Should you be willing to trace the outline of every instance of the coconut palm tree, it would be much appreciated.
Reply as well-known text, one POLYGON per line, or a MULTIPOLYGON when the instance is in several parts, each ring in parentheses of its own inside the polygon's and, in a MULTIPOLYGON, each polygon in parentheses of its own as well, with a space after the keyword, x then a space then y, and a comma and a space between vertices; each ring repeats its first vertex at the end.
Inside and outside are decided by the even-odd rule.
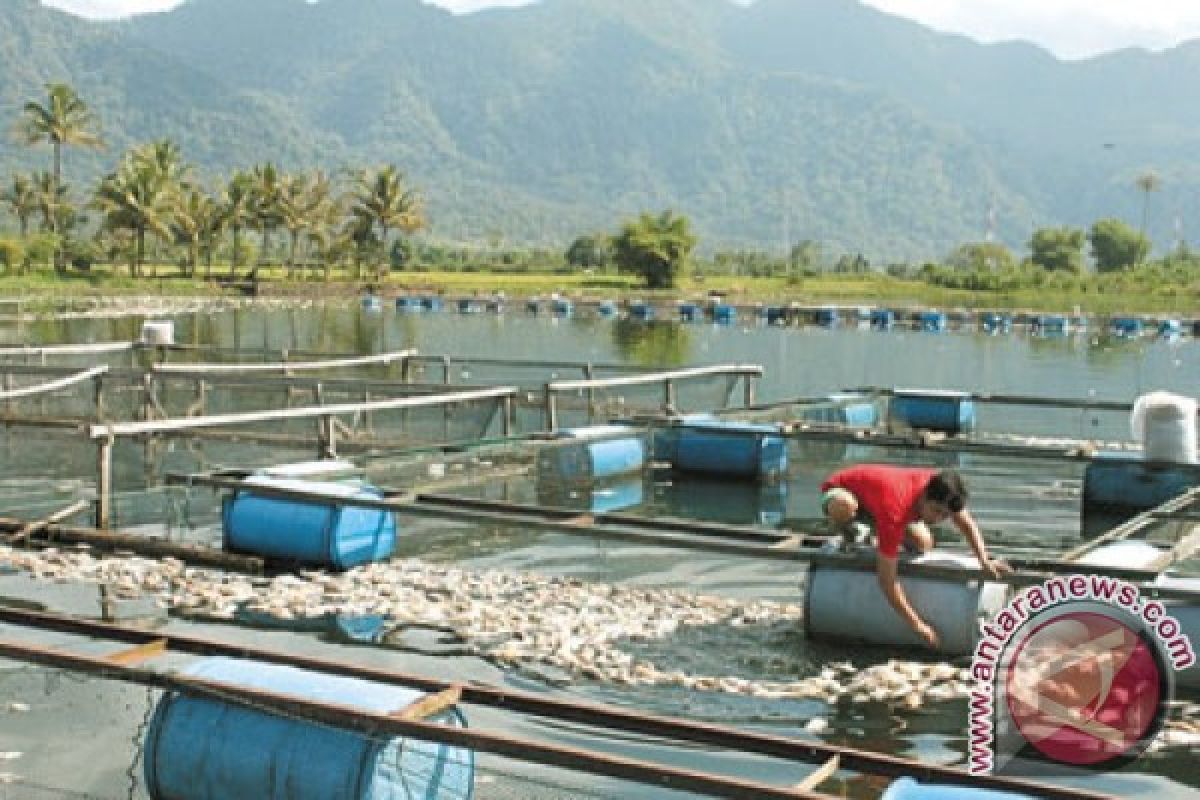
POLYGON ((53 163, 52 172, 55 183, 61 185, 62 147, 67 146, 77 146, 99 148, 104 146, 102 139, 92 130, 96 122, 88 107, 71 86, 60 83, 47 84, 48 102, 44 106, 34 101, 25 102, 22 114, 17 124, 16 133, 23 142, 31 146, 48 141, 53 147, 53 163))
POLYGON ((293 276, 298 248, 303 234, 320 226, 328 217, 329 208, 332 203, 332 184, 324 174, 318 171, 309 175, 287 176, 282 180, 278 206, 280 223, 289 234, 287 269, 289 278, 293 276))
POLYGON ((230 230, 232 237, 232 253, 229 274, 230 279, 235 277, 237 268, 240 264, 241 254, 241 233, 253 223, 253 179, 248 173, 239 170, 234 172, 225 188, 221 204, 223 225, 230 230))
POLYGON ((1143 192, 1143 209, 1140 233, 1145 236, 1147 225, 1148 207, 1149 197, 1152 192, 1158 191, 1161 187, 1162 182, 1160 176, 1151 169, 1137 176, 1135 180, 1135 184, 1138 189, 1143 192))
POLYGON ((145 258, 147 233, 166 239, 171 234, 172 210, 179 187, 170 181, 171 175, 178 174, 169 158, 164 160, 170 149, 160 142, 143 146, 127 153, 116 170, 105 177, 96 191, 94 205, 103 215, 103 226, 111 231, 126 230, 132 234, 136 244, 132 256, 130 267, 132 277, 140 277, 145 258))
MULTIPOLYGON (((211 240, 220 223, 220 206, 203 188, 193 184, 185 184, 180 191, 174 194, 170 203, 171 213, 171 230, 176 241, 184 245, 187 250, 187 262, 188 277, 195 277, 201 251, 207 242, 211 251, 211 240)), ((211 258, 208 263, 211 278, 211 258)))
POLYGON ((17 220, 19 227, 19 232, 22 238, 27 237, 29 221, 38 209, 38 197, 34 181, 27 175, 15 174, 10 185, 0 195, 0 200, 17 220))
POLYGON ((263 264, 268 254, 271 232, 281 224, 279 205, 282 188, 282 176, 275 165, 268 162, 254 167, 251 173, 251 210, 254 223, 261 235, 261 243, 258 259, 259 264, 263 264))
POLYGON ((382 252, 386 255, 390 231, 395 230, 412 233, 426 226, 426 222, 421 199, 415 190, 406 188, 404 178, 394 165, 386 165, 372 172, 365 170, 357 173, 352 213, 380 229, 379 240, 382 252))

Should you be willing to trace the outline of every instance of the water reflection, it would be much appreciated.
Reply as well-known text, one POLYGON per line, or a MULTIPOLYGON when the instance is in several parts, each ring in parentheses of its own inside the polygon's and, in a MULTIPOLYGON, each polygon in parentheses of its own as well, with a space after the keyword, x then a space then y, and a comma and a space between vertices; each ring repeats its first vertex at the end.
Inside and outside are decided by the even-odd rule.
POLYGON ((673 322, 655 321, 643 322, 624 319, 613 321, 613 340, 618 352, 626 361, 643 366, 681 366, 690 362, 692 345, 690 329, 673 322))

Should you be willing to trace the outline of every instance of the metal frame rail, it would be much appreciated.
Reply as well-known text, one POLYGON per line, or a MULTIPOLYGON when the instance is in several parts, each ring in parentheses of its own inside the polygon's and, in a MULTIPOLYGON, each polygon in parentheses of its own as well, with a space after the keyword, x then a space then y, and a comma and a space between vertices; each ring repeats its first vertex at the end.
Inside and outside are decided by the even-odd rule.
MULTIPOLYGON (((154 671, 133 664, 168 652, 237 657, 414 688, 429 692, 459 691, 462 702, 546 718, 734 750, 810 765, 821 760, 864 774, 893 777, 912 776, 927 782, 1008 790, 1056 800, 1101 800, 1109 795, 1019 778, 971 775, 964 770, 856 749, 655 715, 600 704, 576 702, 478 684, 457 684, 425 677, 200 638, 70 618, 60 615, 0 607, 0 623, 111 640, 134 646, 101 658, 0 640, 0 655, 50 667, 63 668, 172 691, 181 691, 280 712, 373 735, 403 736, 450 744, 520 760, 716 797, 830 800, 830 795, 815 792, 807 780, 795 786, 778 786, 500 734, 402 718, 217 682, 154 671)), ((824 779, 833 770, 818 768, 817 774, 824 779)))
POLYGON ((557 394, 569 392, 585 392, 588 397, 589 419, 594 405, 594 391, 598 389, 661 383, 663 388, 663 404, 668 407, 674 407, 676 400, 675 382, 683 379, 716 375, 733 375, 744 380, 744 408, 754 404, 754 380, 761 377, 764 370, 760 365, 724 364, 608 378, 550 382, 545 384, 546 428, 552 432, 558 429, 557 394))
MULTIPOLYGON (((829 537, 771 529, 670 519, 653 519, 618 513, 589 513, 566 509, 516 504, 447 495, 386 491, 382 499, 356 498, 353 505, 398 513, 527 527, 531 525, 559 533, 756 558, 871 570, 876 569, 874 552, 835 553, 820 549, 829 537)), ((277 486, 245 486, 236 472, 167 475, 168 484, 251 491, 259 495, 301 501, 346 504, 346 498, 324 493, 277 486)), ((1076 573, 1080 566, 1068 559, 1008 559, 1016 572, 1000 577, 999 582, 1022 586, 1039 584, 1056 575, 1076 573)), ((961 581, 994 580, 981 570, 900 562, 902 574, 961 581)), ((1153 581, 1162 570, 1088 565, 1087 571, 1136 582, 1153 581)), ((1145 586, 1146 592, 1161 597, 1200 601, 1200 591, 1145 586)))

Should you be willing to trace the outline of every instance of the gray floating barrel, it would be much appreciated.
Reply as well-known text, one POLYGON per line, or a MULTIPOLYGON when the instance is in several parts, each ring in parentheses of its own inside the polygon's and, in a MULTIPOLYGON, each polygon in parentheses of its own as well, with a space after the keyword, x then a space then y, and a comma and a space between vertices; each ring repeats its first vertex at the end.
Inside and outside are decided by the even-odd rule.
MULTIPOLYGON (((808 571, 805 601, 805 623, 808 636, 854 641, 880 645, 921 647, 924 643, 889 604, 880 587, 874 568, 847 567, 813 563, 808 571)), ((1006 601, 1008 592, 1004 584, 943 578, 929 578, 902 574, 899 580, 911 605, 937 632, 941 641, 940 651, 948 655, 962 655, 974 652, 980 621, 989 619, 1000 611, 1006 601)), ((915 558, 912 562, 971 569, 977 566, 976 559, 953 554, 932 553, 915 558)))
POLYGON ((911 428, 923 429, 955 434, 970 432, 976 428, 976 416, 974 402, 966 392, 926 389, 895 389, 889 407, 889 419, 911 428))
POLYGON ((694 473, 745 479, 775 479, 785 473, 787 468, 787 445, 777 425, 748 423, 690 416, 683 423, 656 431, 655 454, 657 460, 669 462, 674 469, 694 473))
POLYGON ((224 548, 230 551, 256 554, 268 558, 343 569, 388 558, 395 547, 396 525, 392 512, 353 505, 355 499, 380 499, 380 493, 374 488, 352 483, 298 480, 258 475, 245 479, 243 487, 224 500, 222 512, 224 548), (295 500, 254 493, 255 486, 339 495, 345 501, 295 500))
MULTIPOLYGON (((1164 554, 1164 550, 1146 541, 1129 539, 1103 545, 1087 553, 1077 561, 1083 568, 1080 572, 1087 573, 1086 566, 1101 566, 1139 569, 1149 567, 1152 562, 1164 554)), ((1183 600, 1171 599, 1164 601, 1168 615, 1174 618, 1179 624, 1181 633, 1188 637, 1195 652, 1200 646, 1200 579, 1162 575, 1153 582, 1155 586, 1174 589, 1185 589, 1196 593, 1196 600, 1183 600)), ((1194 689, 1200 687, 1200 664, 1193 665, 1175 674, 1175 685, 1194 689)))
MULTIPOLYGON (((238 704, 173 692, 165 694, 157 705, 144 741, 144 776, 149 795, 156 800, 212 800, 216 798, 255 798, 259 800, 429 800, 469 800, 473 794, 474 752, 447 745, 404 738, 371 738, 360 733, 275 714, 238 704)), ((186 671, 190 676, 384 714, 399 710, 424 696, 416 690, 283 666, 221 657, 201 660, 186 671)), ((464 727, 466 719, 454 708, 429 721, 464 727)))

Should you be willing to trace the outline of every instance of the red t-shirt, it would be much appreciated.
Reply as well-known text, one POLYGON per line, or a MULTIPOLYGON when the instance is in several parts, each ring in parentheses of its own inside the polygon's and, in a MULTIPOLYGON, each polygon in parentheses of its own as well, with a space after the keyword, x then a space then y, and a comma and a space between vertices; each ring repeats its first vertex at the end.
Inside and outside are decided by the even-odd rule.
POLYGON ((917 501, 936 471, 932 469, 863 464, 844 469, 830 475, 820 487, 822 493, 832 488, 843 488, 855 495, 861 507, 869 513, 874 523, 879 552, 886 557, 896 558, 904 539, 907 525, 917 520, 917 501))

